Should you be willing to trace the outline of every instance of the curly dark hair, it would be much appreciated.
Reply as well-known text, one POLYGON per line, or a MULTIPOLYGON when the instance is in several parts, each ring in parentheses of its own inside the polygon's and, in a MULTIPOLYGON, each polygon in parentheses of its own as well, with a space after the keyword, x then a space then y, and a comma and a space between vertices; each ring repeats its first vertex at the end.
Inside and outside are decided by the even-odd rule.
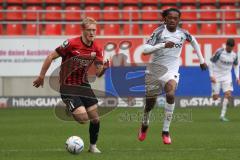
POLYGON ((164 18, 170 13, 168 12, 172 12, 173 11, 178 13, 179 15, 179 17, 181 17, 181 13, 180 10, 179 10, 175 8, 171 8, 164 10, 162 13, 163 18, 164 18))
POLYGON ((230 38, 228 38, 226 44, 228 46, 234 47, 235 46, 235 42, 234 39, 230 38))

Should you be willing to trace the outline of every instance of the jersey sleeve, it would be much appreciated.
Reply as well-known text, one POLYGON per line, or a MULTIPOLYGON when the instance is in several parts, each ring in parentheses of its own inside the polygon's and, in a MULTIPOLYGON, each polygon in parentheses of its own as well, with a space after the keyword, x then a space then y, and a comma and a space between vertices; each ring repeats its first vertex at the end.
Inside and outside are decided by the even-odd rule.
POLYGON ((213 63, 217 62, 220 57, 221 54, 223 50, 222 48, 221 48, 217 50, 212 58, 210 59, 212 63, 213 61, 213 63))
POLYGON ((153 32, 149 39, 147 40, 146 44, 152 45, 152 46, 156 44, 157 40, 157 36, 156 32, 153 32))
POLYGON ((146 44, 152 45, 153 46, 157 44, 158 43, 160 43, 160 38, 165 27, 163 26, 165 25, 162 25, 156 29, 152 34, 150 37, 150 38, 147 39, 146 44))
POLYGON ((95 64, 103 64, 103 50, 102 49, 98 49, 96 53, 96 55, 95 64))
POLYGON ((193 37, 192 36, 189 32, 184 30, 184 32, 186 39, 187 42, 192 42, 193 41, 193 37))
POLYGON ((235 57, 237 58, 235 58, 233 63, 234 65, 238 65, 238 56, 235 57))
POLYGON ((65 40, 60 46, 55 49, 56 52, 62 57, 66 56, 67 53, 71 50, 72 46, 71 47, 71 42, 68 38, 68 40, 65 40))

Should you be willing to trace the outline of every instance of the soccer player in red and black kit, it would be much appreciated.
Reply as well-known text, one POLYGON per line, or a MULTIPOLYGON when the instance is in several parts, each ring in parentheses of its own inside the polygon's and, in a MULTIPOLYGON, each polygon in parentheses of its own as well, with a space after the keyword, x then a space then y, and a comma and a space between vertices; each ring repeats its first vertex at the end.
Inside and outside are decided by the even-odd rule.
POLYGON ((56 48, 55 51, 48 55, 43 64, 40 74, 37 79, 33 82, 33 86, 38 87, 44 85, 44 79, 45 75, 53 60, 60 57, 62 58, 62 61, 60 73, 60 89, 61 97, 63 101, 71 112, 75 120, 80 123, 85 123, 90 120, 89 132, 90 136, 90 143, 89 152, 96 153, 101 153, 99 149, 96 146, 100 125, 99 117, 98 113, 97 106, 98 101, 88 82, 87 77, 87 72, 91 64, 95 64, 96 72, 96 76, 100 77, 108 67, 108 61, 105 63, 103 63, 103 51, 97 45, 94 41, 96 34, 96 21, 93 19, 88 17, 82 20, 82 34, 81 36, 64 41, 62 45, 56 48))

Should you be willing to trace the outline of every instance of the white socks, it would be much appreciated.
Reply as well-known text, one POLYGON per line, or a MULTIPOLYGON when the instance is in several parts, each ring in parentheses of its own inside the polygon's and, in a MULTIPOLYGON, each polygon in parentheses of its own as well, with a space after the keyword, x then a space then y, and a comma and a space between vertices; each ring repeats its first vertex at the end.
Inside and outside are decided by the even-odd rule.
POLYGON ((173 116, 173 112, 175 107, 175 103, 173 104, 168 104, 166 101, 165 107, 164 116, 163 131, 169 132, 169 129, 171 121, 173 116))
POLYGON ((226 111, 227 111, 228 99, 226 98, 224 98, 222 104, 222 108, 220 117, 225 117, 226 111))

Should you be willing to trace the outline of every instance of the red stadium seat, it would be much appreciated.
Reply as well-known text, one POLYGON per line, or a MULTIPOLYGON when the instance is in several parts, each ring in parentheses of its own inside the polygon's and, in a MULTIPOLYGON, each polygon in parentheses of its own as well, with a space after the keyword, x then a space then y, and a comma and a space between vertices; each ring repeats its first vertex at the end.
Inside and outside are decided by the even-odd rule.
POLYGON ((178 1, 182 4, 183 3, 191 3, 195 4, 198 0, 180 0, 178 1))
POLYGON ((89 4, 99 4, 101 2, 98 0, 82 0, 82 3, 89 4))
POLYGON ((216 3, 216 0, 199 0, 200 4, 211 4, 209 3, 213 4, 216 3))
POLYGON ((237 28, 236 24, 230 23, 226 23, 228 24, 224 24, 222 27, 222 34, 231 35, 237 35, 237 28))
POLYGON ((158 20, 159 18, 159 11, 156 10, 158 10, 157 6, 152 6, 148 5, 150 6, 145 6, 141 9, 144 10, 146 10, 146 12, 141 12, 142 16, 142 20, 158 20), (153 10, 155 10, 155 12, 150 12, 153 10))
POLYGON ((220 7, 222 8, 220 9, 225 9, 226 11, 225 12, 221 12, 221 19, 224 20, 236 20, 237 18, 237 11, 233 9, 235 9, 237 8, 233 5, 224 5, 220 7))
POLYGON ((22 35, 23 33, 23 28, 21 24, 7 24, 6 33, 8 35, 22 35))
POLYGON ((46 24, 45 29, 45 33, 43 34, 48 35, 61 35, 62 28, 61 24, 46 24))
POLYGON ((205 11, 200 12, 200 19, 203 20, 216 20, 217 18, 217 14, 216 10, 217 8, 213 5, 204 5, 199 8, 205 10, 205 11))
POLYGON ((122 0, 103 0, 102 2, 105 4, 117 4, 122 0))
POLYGON ((196 35, 197 33, 197 24, 185 23, 182 25, 182 28, 186 30, 191 34, 196 35))
POLYGON ((78 24, 66 24, 65 29, 65 35, 80 35, 81 33, 81 26, 78 24))
POLYGON ((46 2, 44 3, 51 4, 57 4, 62 3, 62 0, 43 0, 46 2))
POLYGON ((138 0, 120 0, 124 5, 129 4, 138 4, 138 0))
POLYGON ((81 10, 79 6, 68 6, 65 8, 66 12, 64 13, 65 19, 66 20, 80 20, 81 18, 81 13, 79 11, 81 10))
POLYGON ((159 3, 158 0, 140 0, 141 3, 146 4, 158 4, 159 3))
POLYGON ((6 19, 9 20, 23 20, 23 14, 22 10, 21 12, 22 8, 21 6, 8 6, 7 9, 9 11, 16 11, 14 12, 7 12, 6 15, 6 19))
POLYGON ((0 35, 4 34, 3 33, 3 28, 1 23, 0 25, 0 35))
POLYGON ((138 20, 139 18, 139 12, 136 12, 140 9, 136 6, 132 6, 134 5, 130 6, 127 6, 123 7, 123 11, 124 11, 122 15, 123 15, 123 20, 138 20))
POLYGON ((124 24, 123 29, 123 35, 140 35, 140 28, 138 24, 134 24, 130 25, 128 24, 124 24))
POLYGON ((204 23, 201 25, 201 29, 199 34, 206 35, 216 35, 217 33, 217 26, 214 22, 214 24, 208 24, 204 23))
MULTIPOLYGON (((3 14, 4 13, 0 12, 0 20, 3 20, 4 18, 3 14)), ((0 10, 3 10, 3 8, 4 7, 0 6, 0 10)))
POLYGON ((63 0, 63 3, 70 4, 80 4, 83 3, 79 0, 63 0))
POLYGON ((118 24, 105 24, 104 27, 104 35, 103 33, 104 37, 106 35, 120 35, 120 25, 118 24))
POLYGON ((158 24, 143 24, 142 29, 142 34, 145 35, 151 35, 154 30, 158 27, 158 24))
POLYGON ((179 1, 177 0, 160 0, 160 3, 167 4, 175 4, 179 1))
POLYGON ((22 4, 23 2, 23 0, 6 0, 7 3, 22 4))
POLYGON ((162 11, 170 8, 177 8, 177 6, 173 5, 165 5, 161 7, 161 9, 162 11))
POLYGON ((43 0, 25 0, 25 3, 30 4, 39 4, 43 2, 43 0))
POLYGON ((40 35, 40 34, 42 30, 42 29, 41 25, 33 24, 28 24, 27 23, 26 28, 25 34, 28 35, 40 35))
POLYGON ((119 20, 120 18, 120 13, 118 12, 113 12, 118 10, 120 9, 116 6, 106 6, 105 8, 104 6, 104 11, 108 11, 109 12, 104 12, 103 15, 103 19, 106 20, 119 20))
POLYGON ((234 3, 238 1, 239 0, 219 0, 220 5, 221 3, 225 3, 229 4, 230 3, 234 3))
POLYGON ((38 10, 42 10, 42 7, 38 6, 29 6, 25 9, 27 10, 32 11, 34 12, 26 12, 26 18, 25 16, 26 20, 35 20, 39 19, 40 20, 42 15, 41 12, 37 12, 38 10))
POLYGON ((86 14, 85 12, 85 17, 91 17, 95 19, 95 20, 99 20, 101 17, 100 12, 90 12, 93 11, 100 10, 100 7, 98 6, 88 6, 85 8, 86 14), (87 11, 88 10, 90 11, 87 11))
POLYGON ((196 11, 193 10, 196 10, 196 7, 192 5, 185 5, 181 7, 181 10, 190 11, 192 12, 186 12, 182 11, 181 19, 184 20, 197 20, 197 15, 196 11))
POLYGON ((62 16, 60 11, 61 9, 61 7, 59 6, 54 6, 56 5, 52 6, 47 6, 46 9, 47 12, 45 14, 45 20, 61 20, 62 16), (54 12, 55 11, 57 12, 54 12))

